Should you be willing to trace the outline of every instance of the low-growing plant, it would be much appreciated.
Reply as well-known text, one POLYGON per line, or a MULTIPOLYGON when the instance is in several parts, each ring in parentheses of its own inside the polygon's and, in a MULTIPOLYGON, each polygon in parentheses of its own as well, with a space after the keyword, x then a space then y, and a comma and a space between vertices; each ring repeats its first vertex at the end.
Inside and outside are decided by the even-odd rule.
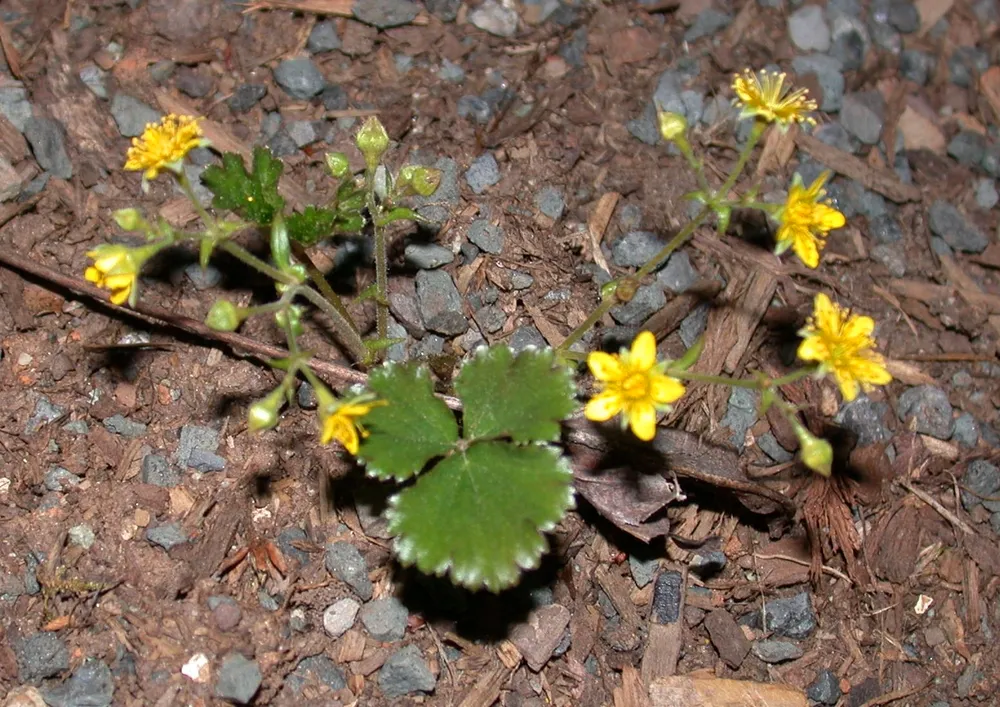
MULTIPOLYGON (((677 147, 698 180, 699 189, 688 196, 702 207, 665 247, 635 272, 606 284, 591 314, 554 349, 528 349, 516 354, 503 344, 479 349, 464 362, 453 384, 461 410, 451 410, 435 392, 427 366, 416 363, 381 363, 386 348, 397 342, 388 336, 387 226, 397 221, 423 221, 407 200, 413 196, 431 197, 441 178, 437 169, 407 164, 392 172, 384 162, 391 141, 377 117, 366 120, 355 136, 366 167, 355 175, 341 152, 326 155, 327 171, 338 183, 331 201, 291 212, 277 189, 284 165, 263 148, 255 149, 249 168, 240 156, 228 153, 201 176, 213 196, 213 213, 200 205, 182 167, 190 149, 207 145, 197 119, 171 115, 147 128, 129 149, 125 169, 143 172, 142 185, 167 173, 190 199, 202 222, 198 230, 180 230, 161 218, 149 221, 136 208, 116 212, 115 219, 124 230, 143 234, 148 242, 142 246, 102 245, 91 251, 85 278, 110 291, 112 303, 136 305, 142 266, 165 247, 186 243, 197 246, 203 268, 219 250, 275 281, 276 300, 262 305, 240 306, 222 298, 211 305, 205 322, 218 331, 236 331, 249 316, 271 316, 286 338, 288 356, 270 363, 284 374, 276 389, 248 407, 248 429, 258 431, 276 426, 300 376, 315 388, 320 443, 335 443, 363 464, 370 476, 399 484, 386 512, 399 560, 429 574, 446 575, 461 586, 499 591, 516 583, 522 570, 537 566, 546 548, 545 536, 573 506, 572 468, 559 442, 562 423, 578 410, 589 388, 578 365, 582 356, 571 348, 614 306, 629 301, 641 283, 713 216, 720 236, 726 233, 734 209, 760 209, 776 222, 776 254, 791 249, 807 268, 817 268, 828 234, 845 225, 845 216, 825 200, 826 172, 808 186, 795 177, 782 204, 760 203, 755 185, 733 198, 733 189, 767 128, 786 130, 793 124, 810 124, 816 107, 804 91, 786 88, 784 74, 744 72, 733 79, 735 101, 753 125, 732 169, 721 185, 713 188, 689 142, 684 116, 659 112, 661 137, 677 147), (359 296, 375 300, 375 333, 367 338, 322 275, 295 257, 299 249, 344 234, 365 234, 374 240, 375 284, 359 296), (312 354, 300 347, 304 313, 310 305, 327 316, 337 338, 355 364, 369 368, 368 386, 333 392, 308 365, 312 354), (264 229, 269 235, 269 259, 263 260, 238 242, 238 236, 249 229, 264 229)), ((782 398, 779 387, 807 376, 834 378, 845 400, 892 380, 873 341, 874 320, 843 309, 819 292, 796 353, 805 365, 775 379, 758 372, 746 379, 702 374, 692 370, 701 350, 701 340, 678 360, 658 360, 655 335, 644 330, 618 354, 592 350, 585 360, 597 388, 583 407, 583 416, 598 424, 616 418, 641 441, 655 438, 659 416, 685 395, 688 382, 751 388, 760 391, 760 414, 775 406, 788 420, 799 441, 801 462, 816 473, 830 475, 833 454, 829 443, 810 432, 799 418, 799 410, 782 398)))

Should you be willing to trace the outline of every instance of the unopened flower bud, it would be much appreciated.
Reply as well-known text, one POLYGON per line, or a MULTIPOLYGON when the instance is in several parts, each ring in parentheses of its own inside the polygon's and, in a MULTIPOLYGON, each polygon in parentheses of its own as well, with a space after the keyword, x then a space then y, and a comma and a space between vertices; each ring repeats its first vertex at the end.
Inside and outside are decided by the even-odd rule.
POLYGON ((141 230, 146 224, 145 220, 137 209, 133 208, 128 208, 115 211, 113 215, 116 222, 123 230, 130 231, 134 231, 141 230))
POLYGON ((811 470, 824 476, 829 477, 831 473, 833 457, 833 451, 829 442, 824 439, 816 437, 797 420, 793 420, 793 427, 800 446, 800 460, 811 470))
POLYGON ((304 330, 301 321, 302 311, 302 307, 298 305, 290 305, 287 309, 276 312, 275 317, 276 324, 284 331, 287 324, 294 336, 298 336, 302 334, 304 330))
POLYGON ((279 413, 285 398, 283 387, 278 387, 264 398, 253 403, 250 407, 248 413, 248 427, 251 432, 272 428, 277 424, 279 413))
POLYGON ((334 152, 325 154, 326 163, 328 170, 334 178, 340 179, 347 175, 349 171, 349 161, 345 154, 340 152, 334 152))
POLYGON ((685 135, 687 128, 687 122, 684 116, 677 113, 666 111, 659 111, 658 116, 659 128, 661 136, 667 141, 674 141, 685 135))
POLYGON ((620 281, 616 290, 615 294, 619 302, 624 303, 630 302, 636 294, 638 287, 638 281, 635 279, 630 277, 620 281))
POLYGON ((406 165, 400 169, 397 184, 397 190, 402 194, 409 192, 425 197, 432 196, 440 184, 441 176, 441 171, 437 169, 414 165, 406 165))
POLYGON ((368 170, 374 170, 378 165, 382 156, 389 147, 389 137, 384 127, 377 117, 371 116, 364 123, 356 135, 356 145, 364 157, 368 170))
POLYGON ((216 331, 229 332, 235 331, 240 325, 244 317, 239 308, 227 300, 217 300, 211 308, 206 318, 205 322, 207 326, 216 331))

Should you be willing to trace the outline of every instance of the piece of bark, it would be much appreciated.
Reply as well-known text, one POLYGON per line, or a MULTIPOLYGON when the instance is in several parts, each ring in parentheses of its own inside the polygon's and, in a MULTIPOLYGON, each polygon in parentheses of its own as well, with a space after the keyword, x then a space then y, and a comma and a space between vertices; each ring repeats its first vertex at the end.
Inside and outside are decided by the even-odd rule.
POLYGON ((738 670, 742 664, 750 650, 751 646, 750 642, 730 614, 725 609, 716 609, 708 614, 703 620, 712 643, 722 660, 732 669, 738 670))
POLYGON ((653 707, 732 707, 738 705, 742 707, 807 707, 807 699, 803 691, 787 686, 745 681, 710 678, 698 678, 687 676, 675 676, 658 679, 650 686, 650 696, 653 707))
POLYGON ((894 202, 901 203, 920 200, 921 192, 917 187, 903 183, 894 173, 874 169, 862 160, 839 149, 829 145, 810 135, 801 132, 796 135, 796 144, 812 157, 839 174, 860 182, 863 186, 884 196, 894 202))
POLYGON ((641 664, 641 672, 643 683, 648 689, 657 678, 675 675, 683 642, 683 614, 686 592, 686 573, 675 570, 665 570, 657 576, 654 585, 650 609, 646 645, 641 664))

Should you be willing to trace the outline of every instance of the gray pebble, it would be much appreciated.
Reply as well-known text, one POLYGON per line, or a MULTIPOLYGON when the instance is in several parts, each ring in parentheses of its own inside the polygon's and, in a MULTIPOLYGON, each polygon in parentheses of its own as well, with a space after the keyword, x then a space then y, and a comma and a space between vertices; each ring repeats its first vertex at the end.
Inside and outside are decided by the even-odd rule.
POLYGON ((98 97, 102 99, 108 99, 108 93, 105 81, 106 73, 94 64, 88 64, 79 70, 79 76, 81 80, 88 89, 98 97))
POLYGON ((565 206, 565 201, 562 193, 558 188, 551 186, 547 186, 535 195, 535 205, 541 213, 556 221, 562 217, 565 206))
POLYGON ((744 447, 746 432, 757 421, 758 401, 758 392, 750 389, 734 387, 730 393, 727 410, 720 423, 733 431, 730 440, 739 450, 744 447))
POLYGON ((472 190, 477 194, 481 194, 488 188, 498 183, 501 178, 499 167, 492 153, 487 152, 483 154, 472 163, 465 174, 466 181, 472 190))
POLYGON ((208 598, 206 602, 216 626, 220 630, 225 632, 235 629, 238 625, 242 617, 242 611, 239 605, 232 597, 221 595, 215 595, 208 598))
POLYGON ((312 60, 305 58, 283 60, 273 71, 275 80, 281 88, 293 98, 301 100, 308 100, 321 92, 326 84, 324 77, 317 66, 312 60))
POLYGON ((215 82, 211 76, 204 72, 185 66, 179 69, 176 76, 176 86, 182 93, 193 98, 202 98, 209 95, 213 91, 215 82))
POLYGON ((126 438, 136 438, 144 435, 147 429, 146 425, 129 419, 120 414, 116 414, 103 420, 103 425, 108 431, 126 438))
POLYGON ((446 58, 442 60, 442 64, 439 70, 439 75, 442 80, 454 83, 462 83, 465 79, 465 72, 462 67, 452 62, 446 58))
POLYGON ((511 288, 515 290, 523 290, 529 288, 534 283, 534 279, 530 274, 520 271, 513 271, 511 277, 511 288))
POLYGON ((947 147, 948 154, 960 163, 966 166, 972 166, 981 163, 983 153, 986 148, 986 137, 972 130, 962 130, 952 138, 947 147))
POLYGON ((535 326, 531 325, 523 325, 514 330, 507 343, 511 351, 516 354, 530 347, 540 349, 545 349, 549 344, 535 326))
POLYGON ((974 448, 978 443, 980 436, 979 425, 975 418, 968 412, 962 412, 955 420, 952 440, 956 442, 961 446, 967 448, 974 448))
POLYGON ((628 559, 630 572, 634 582, 638 588, 642 588, 651 583, 660 566, 660 562, 659 558, 654 557, 647 559, 641 559, 634 556, 630 555, 628 559))
POLYGON ((32 117, 26 122, 24 134, 39 165, 54 176, 61 179, 71 179, 73 172, 73 167, 66 150, 64 129, 61 123, 53 119, 32 117))
POLYGON ((217 472, 225 469, 225 459, 213 452, 208 451, 204 449, 193 449, 188 458, 188 466, 201 473, 217 472))
POLYGON ((66 534, 71 544, 82 548, 88 551, 93 545, 96 540, 96 536, 92 528, 85 524, 80 524, 70 528, 66 534))
POLYGON ((495 0, 485 0, 468 14, 468 21, 477 28, 493 35, 508 38, 512 37, 517 32, 518 14, 514 9, 503 6, 495 0))
POLYGON ((992 177, 996 178, 1000 177, 1000 143, 996 143, 988 146, 982 156, 981 165, 985 172, 992 177))
POLYGON ((503 249, 505 238, 504 231, 498 226, 491 223, 485 219, 477 219, 470 224, 467 235, 468 240, 482 250, 488 253, 496 255, 501 253, 503 249))
POLYGON ((231 111, 235 113, 244 113, 248 111, 263 99, 267 92, 267 87, 263 84, 242 84, 235 89, 232 96, 228 100, 228 105, 231 111))
POLYGON ((894 244, 878 244, 873 247, 871 253, 871 258, 884 266, 892 277, 899 278, 903 277, 906 273, 906 256, 901 246, 894 244))
POLYGON ((702 334, 707 326, 708 316, 710 308, 709 304, 703 302, 696 306, 685 318, 680 324, 678 333, 685 347, 690 348, 702 334))
POLYGON ((259 665, 255 662, 238 653, 230 653, 223 659, 219 668, 215 688, 215 695, 220 698, 238 704, 246 704, 250 702, 261 686, 262 680, 262 675, 259 665))
POLYGON ((879 244, 886 244, 897 243, 903 239, 903 232, 898 222, 895 217, 887 213, 876 216, 869 220, 869 234, 874 241, 879 244))
POLYGON ((506 321, 506 315, 500 308, 494 305, 487 305, 476 311, 476 319, 478 324, 488 333, 492 334, 501 330, 506 321))
POLYGON ((844 70, 855 71, 862 67, 871 43, 869 34, 864 23, 856 17, 838 13, 834 13, 832 18, 831 27, 831 34, 832 40, 829 54, 840 61, 844 70))
POLYGON ((26 89, 18 81, 11 84, 0 87, 0 110, 17 130, 23 133, 27 123, 32 116, 33 110, 28 98, 26 89))
POLYGON ((493 110, 489 103, 478 96, 472 95, 465 95, 460 97, 456 104, 456 112, 459 117, 477 122, 484 125, 489 122, 493 114, 493 110))
POLYGON ((62 429, 68 433, 80 436, 88 434, 89 428, 85 420, 73 420, 63 425, 62 429))
POLYGON ((283 554, 297 561, 300 565, 304 565, 308 563, 310 559, 310 554, 296 547, 294 543, 297 542, 308 543, 308 537, 304 530, 296 526, 292 526, 284 529, 279 533, 276 539, 279 548, 283 554))
POLYGON ((655 233, 648 231, 630 231, 615 241, 611 249, 612 262, 619 267, 640 267, 644 265, 658 253, 665 246, 665 242, 655 233))
POLYGON ((325 109, 329 111, 336 111, 348 109, 349 104, 349 99, 347 94, 343 87, 339 85, 326 85, 319 95, 319 98, 325 109))
POLYGON ((449 249, 434 243, 411 243, 405 246, 404 255, 406 262, 411 266, 423 270, 435 269, 452 262, 455 258, 454 253, 449 249))
POLYGON ((19 669, 18 678, 22 683, 36 683, 45 678, 53 677, 69 669, 69 652, 66 645, 60 637, 52 632, 39 632, 23 640, 13 640, 13 646, 19 669))
POLYGON ((727 564, 727 559, 724 552, 717 550, 706 552, 700 552, 693 555, 689 563, 689 569, 701 578, 707 578, 708 576, 716 574, 725 568, 727 564))
POLYGON ((741 623, 749 623, 752 627, 759 628, 772 632, 778 636, 796 639, 803 639, 809 637, 816 628, 816 618, 809 595, 805 591, 790 597, 775 599, 765 603, 762 621, 762 611, 755 611, 741 619, 741 623))
POLYGON ((906 34, 915 33, 920 27, 920 18, 918 10, 914 4, 905 0, 894 0, 889 3, 888 14, 888 20, 891 25, 900 32, 906 34))
POLYGON ((900 34, 886 22, 881 22, 870 20, 868 26, 870 35, 873 42, 877 47, 892 55, 897 55, 901 52, 902 46, 902 39, 900 34))
POLYGON ((587 27, 583 26, 574 31, 569 41, 564 41, 559 49, 559 55, 571 66, 578 68, 584 66, 588 43, 588 38, 587 27))
POLYGON ((908 389, 898 398, 898 418, 910 427, 912 419, 912 429, 919 433, 929 435, 938 439, 946 440, 951 437, 954 427, 952 416, 952 407, 945 392, 939 388, 927 384, 908 389))
POLYGON ((318 403, 314 388, 307 382, 303 381, 300 385, 297 394, 297 403, 301 409, 312 410, 317 409, 318 403))
POLYGON ((163 487, 173 487, 181 482, 181 474, 178 470, 171 466, 169 461, 162 455, 150 453, 142 459, 140 476, 142 483, 163 487))
POLYGON ((360 604, 349 596, 338 601, 326 608, 323 613, 323 625, 326 632, 331 638, 336 639, 343 635, 354 625, 357 615, 361 608, 360 604))
POLYGON ((281 129, 266 141, 265 145, 275 157, 287 157, 298 153, 298 148, 293 138, 289 135, 285 129, 281 129))
POLYGON ((205 290, 216 286, 222 281, 222 274, 220 270, 213 265, 209 264, 203 269, 199 263, 192 263, 185 268, 185 274, 194 286, 196 290, 205 290))
POLYGON ((183 468, 188 466, 192 452, 196 449, 212 453, 218 448, 219 440, 219 433, 214 428, 197 425, 189 424, 182 427, 180 434, 180 439, 175 458, 176 462, 183 468))
POLYGON ((321 654, 308 657, 301 660, 294 671, 286 678, 285 683, 297 695, 301 692, 306 682, 311 678, 336 692, 347 687, 346 679, 342 670, 327 656, 321 654))
POLYGON ((980 253, 985 249, 989 242, 987 238, 977 227, 972 224, 951 204, 942 200, 937 200, 931 206, 928 213, 928 224, 932 233, 941 238, 952 248, 963 252, 980 253))
POLYGON ((656 108, 653 103, 647 103, 639 117, 626 122, 626 128, 635 138, 648 145, 657 145, 661 140, 657 120, 657 113, 656 108))
POLYGON ((110 707, 113 701, 114 691, 114 682, 111 670, 103 661, 88 657, 66 681, 43 689, 43 697, 48 707, 110 707))
POLYGON ((386 697, 393 698, 418 692, 429 693, 434 691, 436 680, 427 663, 424 659, 418 647, 414 645, 408 645, 398 650, 389 657, 379 671, 377 680, 380 688, 386 697))
POLYGON ((884 422, 885 415, 889 407, 884 403, 876 403, 863 395, 850 402, 844 404, 835 417, 835 422, 857 435, 859 446, 866 446, 889 439, 891 435, 884 422))
POLYGON ((344 541, 335 541, 327 545, 325 557, 325 567, 333 575, 350 586, 363 601, 371 600, 373 588, 369 578, 367 564, 357 548, 351 543, 344 541))
POLYGON ((841 109, 844 94, 845 82, 842 61, 832 56, 817 53, 808 55, 795 57, 792 62, 792 67, 795 73, 800 76, 811 73, 816 76, 823 95, 819 106, 820 110, 827 112, 835 112, 841 109))
POLYGON ((72 486, 77 486, 83 480, 77 475, 72 473, 66 469, 61 467, 52 467, 45 473, 44 480, 44 484, 47 490, 55 492, 61 492, 72 486))
POLYGON ((694 22, 684 33, 684 41, 692 43, 704 37, 713 37, 730 25, 732 21, 732 15, 710 8, 706 8, 697 15, 694 22))
POLYGON ((770 459, 779 464, 788 462, 794 459, 794 454, 783 448, 778 442, 771 432, 766 432, 756 438, 757 445, 770 459))
POLYGON ((754 642, 751 649, 755 656, 765 663, 775 664, 797 659, 801 657, 804 653, 802 648, 795 644, 789 642, 776 640, 759 640, 754 642))
POLYGON ((984 51, 974 46, 960 46, 955 48, 948 60, 950 79, 952 83, 961 87, 972 87, 977 77, 989 68, 989 55, 984 51))
POLYGON ((662 270, 657 274, 656 283, 664 289, 676 294, 683 293, 697 281, 699 275, 691 263, 688 252, 674 252, 668 259, 662 270))
POLYGON ((53 404, 46 396, 42 395, 37 400, 34 411, 27 421, 25 428, 25 434, 29 435, 33 434, 46 424, 57 420, 67 413, 65 409, 60 406, 53 404))
POLYGON ((419 341, 411 345, 410 357, 417 359, 425 359, 443 354, 445 340, 441 337, 434 334, 427 334, 419 341))
POLYGON ((818 672, 816 678, 808 687, 806 692, 809 699, 821 705, 835 705, 839 700, 842 694, 840 687, 840 680, 833 672, 828 669, 823 669, 818 672))
POLYGON ((401 640, 405 634, 408 616, 408 612, 405 606, 394 596, 368 602, 363 608, 360 615, 362 623, 370 635, 377 640, 385 642, 391 642, 401 640))
POLYGON ((446 23, 455 21, 461 4, 461 0, 425 0, 424 4, 429 12, 433 14, 446 23))
POLYGON ((408 0, 356 0, 353 6, 353 13, 355 18, 364 23, 381 29, 385 29, 409 24, 419 13, 421 7, 408 0))
POLYGON ((823 12, 823 8, 818 5, 806 5, 794 11, 788 18, 788 29, 791 40, 799 50, 804 51, 826 52, 830 48, 831 40, 831 33, 823 12))
POLYGON ((666 297, 660 285, 656 283, 639 286, 630 301, 612 308, 610 314, 615 321, 623 325, 639 325, 666 305, 666 297))
POLYGON ((285 131, 297 148, 301 148, 311 144, 320 139, 320 135, 317 129, 316 122, 305 120, 290 121, 285 127, 285 131))
POLYGON ((983 497, 995 497, 1000 495, 1000 469, 994 464, 986 460, 978 459, 969 463, 962 479, 963 485, 973 493, 962 490, 961 495, 962 506, 967 510, 971 510, 974 506, 982 504, 990 510, 995 512, 1000 511, 1000 501, 983 501, 983 497))
POLYGON ((315 24, 309 35, 307 42, 307 50, 313 54, 329 52, 341 48, 341 40, 337 33, 335 24, 331 21, 322 21, 315 24))
POLYGON ((147 540, 153 544, 161 547, 168 551, 176 546, 188 542, 188 536, 179 523, 175 521, 147 529, 146 534, 147 540))
POLYGON ((420 270, 415 277, 417 305, 426 328, 431 331, 447 336, 454 336, 464 333, 469 327, 464 315, 461 297, 449 273, 438 270, 420 270))
POLYGON ((992 179, 984 178, 977 182, 975 192, 975 198, 978 206, 985 210, 991 210, 1000 200, 1000 196, 997 191, 996 185, 992 179))
POLYGON ((839 119, 847 131, 866 144, 873 145, 877 143, 880 137, 885 113, 885 100, 878 91, 868 91, 844 95, 839 119))
POLYGON ((927 53, 914 49, 906 49, 901 52, 899 72, 904 78, 921 86, 925 86, 935 67, 936 59, 927 53))
POLYGON ((141 135, 148 124, 159 122, 162 116, 161 112, 139 100, 123 93, 116 93, 111 102, 110 111, 121 135, 128 137, 135 137, 141 135))
POLYGON ((157 84, 164 84, 172 77, 177 67, 175 62, 168 60, 162 60, 154 63, 149 69, 150 78, 157 84))

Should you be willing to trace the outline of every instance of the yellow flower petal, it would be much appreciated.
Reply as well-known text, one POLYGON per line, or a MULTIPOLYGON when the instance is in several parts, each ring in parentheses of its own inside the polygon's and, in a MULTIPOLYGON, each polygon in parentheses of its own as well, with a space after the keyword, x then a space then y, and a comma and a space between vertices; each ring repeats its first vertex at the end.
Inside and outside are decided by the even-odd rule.
POLYGON ((629 412, 629 424, 633 432, 640 440, 649 441, 655 437, 656 431, 656 411, 654 406, 650 403, 638 403, 633 405, 629 412))
POLYGON ((648 331, 642 331, 637 335, 632 344, 629 361, 632 368, 639 370, 648 370, 653 368, 656 364, 656 340, 654 335, 648 331))
POLYGON ((811 336, 801 342, 797 351, 797 356, 804 361, 824 361, 829 355, 829 350, 824 342, 818 336, 811 336))
POLYGON ((616 356, 598 351, 588 354, 588 366, 593 376, 600 381, 607 381, 618 380, 623 377, 623 368, 620 359, 616 356))
POLYGON ((128 298, 130 293, 130 289, 122 289, 113 291, 110 297, 111 302, 116 305, 121 305, 126 302, 128 298))
POLYGON ((825 232, 841 228, 846 224, 846 218, 841 212, 825 204, 818 204, 814 215, 815 221, 820 229, 825 232))
POLYGON ((819 242, 808 230, 797 232, 792 244, 792 249, 805 266, 814 269, 818 267, 820 259, 819 246, 819 242))
POLYGON ((680 381, 665 375, 657 375, 652 378, 650 382, 651 384, 650 395, 654 402, 659 405, 666 405, 674 402, 682 397, 685 392, 685 387, 680 381))
POLYGON ((610 392, 605 392, 590 399, 585 407, 584 414, 587 419, 596 422, 604 422, 610 419, 623 410, 623 402, 621 398, 618 394, 610 392))
POLYGON ((102 277, 100 272, 94 267, 87 267, 84 274, 85 279, 90 282, 97 284, 101 283, 102 277))
POLYGON ((178 116, 170 113, 158 123, 149 123, 141 136, 133 139, 124 167, 127 171, 142 171, 146 180, 154 179, 162 170, 176 170, 189 151, 206 143, 197 120, 189 116, 178 116))

